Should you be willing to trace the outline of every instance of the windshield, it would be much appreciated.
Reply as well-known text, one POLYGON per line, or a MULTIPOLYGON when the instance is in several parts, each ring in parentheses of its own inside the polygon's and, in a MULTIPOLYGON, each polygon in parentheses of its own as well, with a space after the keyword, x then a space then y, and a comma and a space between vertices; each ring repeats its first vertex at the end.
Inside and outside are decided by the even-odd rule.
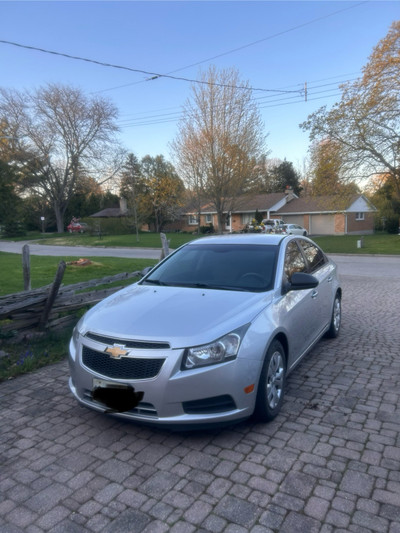
POLYGON ((259 291, 266 291, 271 289, 273 285, 277 247, 265 245, 214 244, 204 245, 198 244, 185 246, 172 255, 145 279, 141 283, 146 284, 195 287, 228 290, 259 291))

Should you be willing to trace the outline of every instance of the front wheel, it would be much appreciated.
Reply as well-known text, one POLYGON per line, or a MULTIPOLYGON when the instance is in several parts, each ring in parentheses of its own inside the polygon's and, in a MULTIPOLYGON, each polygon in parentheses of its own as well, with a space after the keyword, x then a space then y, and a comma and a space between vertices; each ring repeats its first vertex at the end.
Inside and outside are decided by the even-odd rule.
POLYGON ((281 344, 278 340, 274 340, 268 350, 264 362, 259 382, 254 415, 260 421, 267 422, 273 419, 278 415, 283 403, 286 374, 286 361, 285 352, 281 344))
POLYGON ((336 294, 334 302, 331 320, 330 326, 326 334, 326 337, 331 338, 335 338, 339 335, 341 324, 341 299, 339 294, 336 294))

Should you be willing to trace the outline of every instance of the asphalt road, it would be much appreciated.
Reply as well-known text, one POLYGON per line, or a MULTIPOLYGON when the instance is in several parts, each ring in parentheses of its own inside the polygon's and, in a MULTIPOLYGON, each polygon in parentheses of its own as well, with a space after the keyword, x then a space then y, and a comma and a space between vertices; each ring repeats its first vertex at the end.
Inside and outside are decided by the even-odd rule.
MULTIPOLYGON (((41 255, 67 257, 71 256, 78 257, 111 257, 134 258, 159 259, 161 254, 161 249, 145 248, 118 248, 70 246, 60 246, 36 244, 32 244, 23 241, 19 242, 10 242, 0 241, 0 251, 21 254, 24 245, 29 244, 30 255, 41 255)), ((340 274, 343 275, 396 279, 400 279, 400 256, 355 255, 342 255, 331 254, 330 256, 338 265, 340 274)))
POLYGON ((161 249, 145 248, 130 248, 126 247, 122 248, 100 247, 66 246, 60 246, 36 244, 32 244, 27 241, 11 242, 0 241, 0 251, 5 252, 21 254, 24 245, 28 243, 31 256, 32 255, 57 256, 64 257, 85 257, 89 256, 94 257, 110 257, 160 259, 161 249))

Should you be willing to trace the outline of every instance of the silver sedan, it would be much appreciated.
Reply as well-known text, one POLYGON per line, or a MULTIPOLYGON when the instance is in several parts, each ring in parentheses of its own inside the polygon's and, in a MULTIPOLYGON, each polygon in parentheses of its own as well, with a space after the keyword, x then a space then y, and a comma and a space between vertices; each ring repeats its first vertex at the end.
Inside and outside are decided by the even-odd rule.
POLYGON ((231 423, 254 415, 258 420, 269 421, 278 415, 283 401, 286 377, 322 336, 337 337, 341 323, 341 289, 335 264, 308 238, 283 235, 243 234, 206 237, 191 242, 181 247, 144 275, 140 281, 103 300, 84 315, 75 328, 70 344, 70 389, 80 403, 95 410, 146 423, 181 427, 231 423))
POLYGON ((283 233, 286 233, 292 235, 298 235, 307 236, 308 234, 307 230, 303 227, 299 225, 295 224, 283 224, 282 229, 283 233))

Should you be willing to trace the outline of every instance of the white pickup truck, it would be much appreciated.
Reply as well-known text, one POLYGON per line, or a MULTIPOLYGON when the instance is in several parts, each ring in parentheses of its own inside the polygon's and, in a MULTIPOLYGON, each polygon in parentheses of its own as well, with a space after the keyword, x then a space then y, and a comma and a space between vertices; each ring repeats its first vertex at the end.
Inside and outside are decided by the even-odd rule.
POLYGON ((267 233, 272 233, 274 232, 279 233, 281 232, 283 228, 284 222, 282 219, 265 219, 261 221, 265 229, 264 231, 267 233))

